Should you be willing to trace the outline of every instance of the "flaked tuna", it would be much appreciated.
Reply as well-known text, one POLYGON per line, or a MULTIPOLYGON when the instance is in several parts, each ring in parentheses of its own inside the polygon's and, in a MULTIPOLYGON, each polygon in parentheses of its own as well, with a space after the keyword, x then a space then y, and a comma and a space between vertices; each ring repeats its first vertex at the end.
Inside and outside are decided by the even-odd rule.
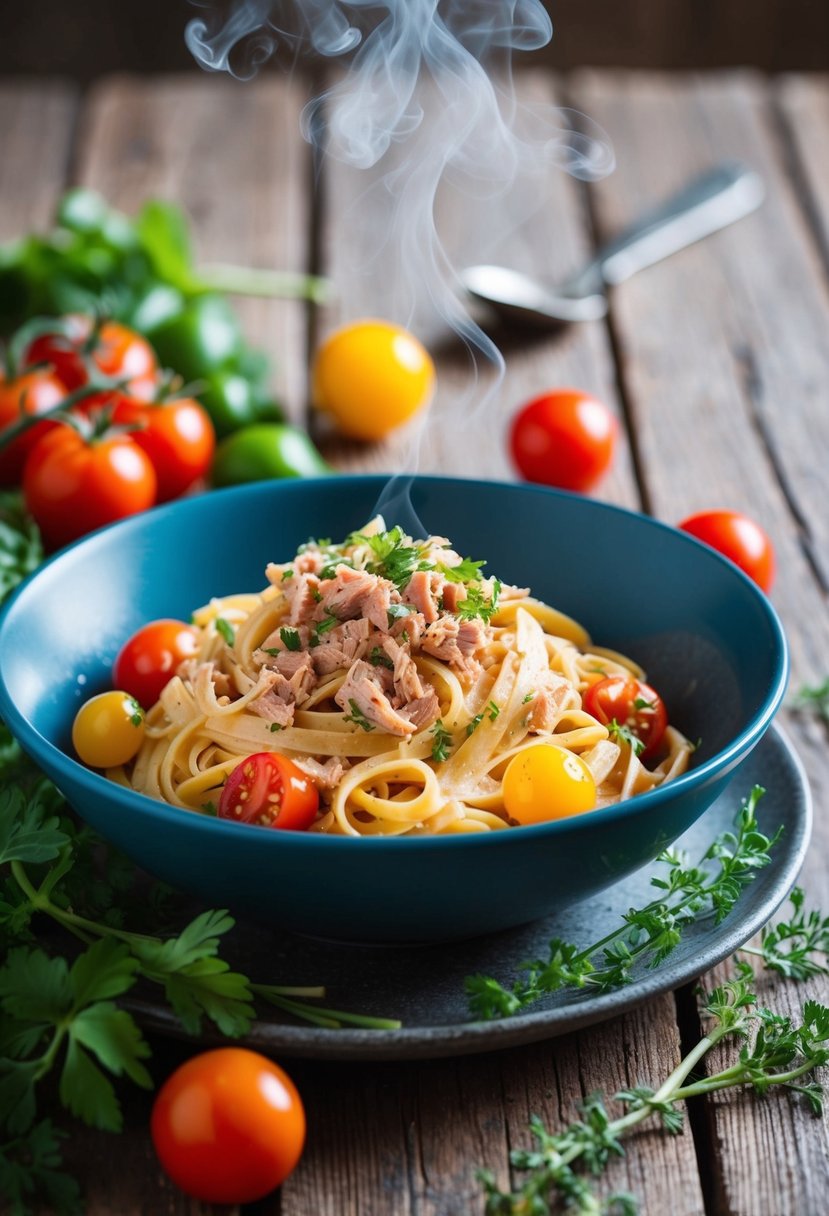
POLYGON ((366 651, 371 630, 369 620, 361 619, 346 621, 324 635, 320 645, 314 648, 310 656, 316 673, 320 676, 328 675, 338 670, 350 667, 356 658, 362 658, 366 651))
POLYGON ((364 617, 382 631, 388 627, 388 613, 391 603, 391 596, 394 586, 390 581, 364 571, 359 571, 343 564, 336 567, 335 578, 321 582, 322 606, 326 612, 342 620, 364 617))
POLYGON ((349 671, 345 680, 333 699, 347 714, 363 717, 372 728, 376 727, 389 734, 402 737, 412 734, 415 728, 413 724, 394 709, 381 684, 383 669, 373 667, 363 660, 357 660, 349 671))

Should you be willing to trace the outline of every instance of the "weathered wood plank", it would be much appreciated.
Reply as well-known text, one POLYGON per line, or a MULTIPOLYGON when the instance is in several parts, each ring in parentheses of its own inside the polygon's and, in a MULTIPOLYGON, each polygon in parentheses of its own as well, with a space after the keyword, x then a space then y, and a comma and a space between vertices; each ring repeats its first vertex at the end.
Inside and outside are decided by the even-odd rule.
MULTIPOLYGON (((159 78, 111 78, 94 87, 84 113, 77 170, 78 183, 98 189, 114 204, 131 213, 147 198, 158 197, 180 204, 191 218, 199 259, 297 271, 307 270, 310 244, 309 155, 299 130, 299 114, 305 96, 281 77, 265 77, 244 85, 220 76, 159 78)), ((303 418, 306 396, 306 312, 300 301, 236 300, 247 339, 270 354, 276 366, 276 388, 291 417, 303 418)))
POLYGON ((77 89, 66 81, 31 81, 0 83, 0 241, 13 240, 31 231, 46 229, 53 218, 55 205, 65 185, 70 155, 72 132, 77 111, 77 89))
MULTIPOLYGON (((421 435, 415 426, 401 430, 387 444, 370 447, 331 442, 326 450, 341 468, 433 472, 508 479, 514 476, 507 453, 507 433, 510 417, 526 400, 552 387, 575 386, 594 393, 620 413, 611 351, 604 325, 591 323, 559 332, 555 337, 501 332, 507 366, 504 378, 479 354, 476 373, 467 353, 422 294, 415 298, 405 272, 394 281, 389 274, 390 259, 377 255, 400 218, 389 211, 389 195, 380 184, 407 156, 405 144, 395 144, 371 174, 353 170, 336 161, 327 165, 322 246, 326 269, 337 289, 337 303, 322 316, 319 334, 363 316, 383 316, 404 325, 412 324, 438 357, 438 390, 421 435)), ((437 200, 436 227, 449 263, 456 271, 475 262, 493 261, 555 279, 573 271, 588 254, 590 242, 579 184, 552 164, 531 186, 535 205, 528 207, 526 183, 519 183, 513 193, 481 202, 468 193, 442 188, 437 200)), ((623 441, 613 472, 599 489, 600 496, 637 506, 639 501, 628 452, 623 441)), ((521 102, 552 107, 556 99, 549 76, 525 72, 518 77, 521 102)), ((432 290, 446 290, 439 276, 432 290)))
MULTIPOLYGON (((652 509, 663 518, 674 521, 695 509, 718 505, 743 509, 762 521, 774 538, 780 565, 774 596, 794 652, 794 685, 824 678, 829 629, 823 580, 829 559, 826 518, 812 508, 824 498, 827 434, 821 389, 829 380, 825 335, 829 319, 825 279, 761 82, 745 76, 701 80, 617 75, 581 76, 573 90, 577 103, 606 127, 617 146, 619 171, 593 191, 597 225, 602 236, 632 218, 648 200, 678 186, 689 173, 725 156, 740 156, 759 168, 768 184, 769 199, 760 213, 618 289, 614 296, 613 315, 625 384, 633 407, 652 509)), ((826 1129, 784 1100, 729 1100, 723 1096, 710 1105, 717 1211, 734 1216, 786 1216, 824 1209, 829 1178, 826 1129)), ((829 886, 824 860, 829 837, 821 806, 829 789, 829 763, 825 731, 816 722, 790 716, 788 722, 807 768, 818 803, 814 845, 803 876, 812 899, 825 904, 829 886)), ((782 1012, 796 1010, 807 995, 829 998, 829 984, 823 981, 807 986, 774 985, 767 999, 782 1012)), ((726 973, 722 968, 705 982, 714 983, 726 973)))
MULTIPOLYGON (((327 451, 341 467, 431 471, 508 479, 513 474, 505 454, 505 430, 512 411, 530 397, 555 386, 574 385, 596 393, 621 414, 608 332, 602 324, 583 325, 544 339, 512 334, 506 352, 506 373, 502 383, 486 368, 477 383, 465 355, 442 341, 439 327, 402 283, 389 281, 388 263, 375 255, 391 229, 387 194, 368 189, 367 179, 334 162, 327 166, 323 236, 324 268, 338 288, 338 303, 322 319, 320 333, 361 316, 385 316, 407 325, 414 314, 438 357, 439 389, 417 446, 404 434, 371 449, 331 442, 327 451), (468 420, 487 388, 493 388, 492 399, 468 420)), ((505 1183, 508 1145, 525 1142, 528 1114, 538 1110, 557 1126, 571 1119, 586 1086, 614 1092, 623 1081, 632 1038, 642 1043, 642 1053, 630 1069, 655 1078, 679 1052, 672 999, 667 997, 641 1014, 609 1024, 603 1030, 500 1056, 408 1068, 398 1073, 401 1106, 414 1112, 396 1151, 398 1166, 392 1191, 400 1208, 375 1195, 372 1216, 411 1210, 431 1216, 454 1216, 476 1211, 474 1169, 485 1164, 505 1183), (544 1095, 547 1088, 561 1096, 554 1109, 544 1095)), ((533 186, 538 200, 518 224, 513 216, 527 198, 502 198, 483 205, 467 194, 442 192, 435 218, 447 255, 456 266, 488 260, 556 278, 574 270, 592 247, 581 186, 553 167, 533 186)), ((324 1141, 309 1175, 301 1170, 285 1189, 283 1214, 319 1209, 325 1195, 343 1194, 342 1153, 351 1160, 361 1196, 367 1188, 362 1175, 371 1168, 378 1123, 345 1118, 338 1107, 335 1127, 323 1130, 324 1141)), ((648 1168, 648 1155, 621 1166, 615 1178, 642 1197, 644 1211, 663 1210, 670 1190, 666 1178, 680 1177, 688 1216, 702 1207, 692 1140, 687 1136, 669 1148, 672 1172, 648 1168)), ((634 506, 640 502, 628 448, 623 441, 613 473, 600 489, 602 496, 634 506)), ((556 98, 548 78, 531 74, 519 77, 522 101, 549 104, 556 98)), ((391 1115, 380 1120, 382 1142, 401 1136, 399 1122, 391 1115)), ((379 168, 390 173, 400 161, 393 156, 379 168)))

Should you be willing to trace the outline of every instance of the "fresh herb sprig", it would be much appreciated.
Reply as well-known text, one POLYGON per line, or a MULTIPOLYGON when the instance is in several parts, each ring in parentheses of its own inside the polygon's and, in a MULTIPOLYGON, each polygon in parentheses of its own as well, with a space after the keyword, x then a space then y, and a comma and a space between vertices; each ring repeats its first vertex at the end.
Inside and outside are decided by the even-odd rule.
POLYGON ((588 1175, 599 1176, 614 1158, 624 1155, 622 1140, 643 1122, 657 1117, 665 1131, 673 1135, 681 1132, 685 1118, 679 1104, 690 1098, 721 1091, 752 1088, 759 1096, 778 1088, 804 1097, 816 1114, 821 1112, 822 1090, 813 1075, 829 1058, 829 1007, 806 1000, 800 1020, 778 1015, 758 1006, 751 967, 737 963, 737 977, 713 990, 705 999, 700 1014, 712 1027, 656 1090, 641 1085, 612 1095, 624 1112, 613 1118, 603 1095, 594 1093, 581 1104, 580 1117, 562 1131, 552 1134, 536 1116, 530 1124, 537 1147, 511 1152, 512 1167, 526 1177, 517 1191, 501 1191, 490 1171, 480 1171, 487 1216, 549 1216, 560 1200, 571 1210, 585 1214, 615 1211, 623 1216, 634 1216, 638 1207, 632 1196, 622 1193, 600 1200, 588 1175), (735 1063, 710 1075, 690 1080, 706 1056, 719 1044, 733 1039, 742 1043, 735 1063))
POLYGON ((814 713, 829 725, 829 675, 820 684, 802 686, 791 700, 790 707, 795 710, 814 713))
MULTIPOLYGON (((0 973, 0 1189, 17 1196, 17 1211, 25 1213, 27 1196, 34 1186, 61 1211, 70 1211, 78 1191, 61 1171, 57 1134, 47 1121, 38 1121, 39 1089, 48 1076, 56 1075, 59 1099, 69 1113, 100 1130, 119 1131, 121 1112, 115 1082, 124 1077, 145 1088, 152 1084, 146 1065, 151 1050, 131 1013, 120 1002, 140 980, 157 985, 185 1031, 197 1036, 206 1020, 231 1039, 246 1033, 256 1013, 256 1001, 265 1001, 315 1025, 397 1029, 396 1021, 323 1008, 309 1002, 324 996, 324 989, 256 983, 233 969, 220 955, 222 940, 235 923, 225 911, 203 911, 175 934, 135 932, 124 926, 136 869, 116 851, 108 852, 105 866, 96 865, 96 855, 106 846, 87 828, 76 827, 55 787, 25 759, 5 728, 0 725, 0 954, 5 959, 0 973), (54 937, 39 933, 43 921, 57 924, 80 945, 54 954, 54 937)), ((142 926, 146 926, 155 904, 166 921, 171 913, 165 887, 155 883, 141 901, 142 926)))
POLYGON ((0 603, 11 593, 20 582, 37 568, 43 558, 43 549, 38 529, 24 508, 21 495, 16 491, 0 491, 0 603))
POLYGON ((465 984, 472 1015, 484 1020, 511 1016, 523 1011, 543 997, 564 988, 591 988, 601 993, 628 983, 635 964, 659 965, 680 943, 684 930, 702 916, 713 915, 716 924, 724 920, 745 888, 771 859, 771 850, 780 833, 770 838, 760 831, 755 810, 764 790, 756 785, 742 804, 733 830, 720 834, 696 865, 691 865, 684 853, 674 849, 665 850, 657 860, 667 868, 666 874, 653 876, 651 882, 662 894, 640 909, 632 909, 624 915, 620 927, 585 948, 557 938, 550 941, 548 958, 523 962, 520 976, 507 988, 492 976, 476 975, 468 977, 465 984), (716 868, 705 868, 705 862, 716 862, 716 868))

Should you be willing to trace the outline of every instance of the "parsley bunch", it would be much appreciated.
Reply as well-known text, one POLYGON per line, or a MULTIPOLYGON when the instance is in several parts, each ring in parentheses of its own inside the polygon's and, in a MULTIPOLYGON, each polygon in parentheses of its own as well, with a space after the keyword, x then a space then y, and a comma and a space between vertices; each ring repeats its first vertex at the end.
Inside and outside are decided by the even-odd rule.
POLYGON ((0 1192, 14 1197, 16 1212, 24 1213, 35 1189, 62 1212, 77 1211, 77 1189, 60 1169, 59 1134, 49 1121, 37 1118, 41 1083, 56 1075, 59 1101, 70 1114, 99 1129, 118 1132, 122 1121, 115 1083, 123 1078, 148 1089, 153 1083, 146 1065, 151 1050, 132 1014, 118 1002, 140 981, 157 986, 187 1033, 197 1036, 206 1020, 229 1038, 245 1034, 261 999, 317 1026, 336 1027, 348 1024, 369 1028, 396 1029, 398 1022, 316 1007, 306 999, 323 996, 325 990, 254 983, 220 956, 222 939, 235 923, 226 911, 204 910, 176 933, 147 933, 152 917, 168 923, 174 894, 159 883, 135 896, 136 872, 131 863, 71 818, 56 788, 27 761, 4 727, 0 727, 0 952, 6 960, 0 968, 0 1192), (127 928, 132 899, 143 931, 127 928), (42 931, 45 922, 63 930, 57 953, 55 936, 42 931))
POLYGON ((737 814, 735 830, 722 833, 709 847, 697 865, 690 864, 686 856, 675 848, 664 851, 656 861, 667 867, 667 874, 651 877, 651 884, 662 893, 642 909, 630 909, 616 930, 584 948, 557 938, 550 941, 548 958, 523 962, 520 976, 507 988, 494 978, 478 974, 466 979, 471 1014, 480 1019, 508 1017, 525 1010, 544 996, 564 988, 590 987, 601 993, 629 982, 635 963, 657 966, 680 944, 684 930, 703 915, 713 915, 717 924, 726 917, 756 872, 770 863, 770 852, 780 833, 770 838, 759 831, 755 807, 764 791, 756 785, 737 814), (716 869, 703 868, 708 861, 716 863, 716 869))
POLYGON ((585 1214, 616 1213, 620 1216, 634 1216, 638 1208, 632 1196, 618 1193, 601 1202, 588 1175, 599 1176, 613 1159, 624 1154, 622 1139, 640 1124, 656 1116, 668 1134, 679 1134, 685 1118, 678 1105, 689 1098, 724 1090, 753 1088, 760 1096, 778 1088, 803 1096, 817 1114, 822 1110, 822 1089, 814 1079, 815 1070, 829 1061, 829 1008, 814 1001, 806 1001, 799 1022, 758 1007, 751 967, 739 962, 735 978, 712 991, 703 1001, 701 1015, 713 1025, 657 1089, 639 1086, 612 1095, 624 1112, 613 1119, 604 1096, 592 1093, 581 1106, 580 1117, 561 1132, 550 1133, 537 1117, 530 1122, 536 1148, 511 1152, 513 1168, 526 1178, 517 1191, 501 1192, 489 1170, 478 1173, 486 1196, 486 1216, 549 1216, 558 1200, 563 1200, 569 1210, 585 1214), (712 1074, 689 1080, 716 1044, 734 1039, 742 1043, 734 1063, 712 1074))

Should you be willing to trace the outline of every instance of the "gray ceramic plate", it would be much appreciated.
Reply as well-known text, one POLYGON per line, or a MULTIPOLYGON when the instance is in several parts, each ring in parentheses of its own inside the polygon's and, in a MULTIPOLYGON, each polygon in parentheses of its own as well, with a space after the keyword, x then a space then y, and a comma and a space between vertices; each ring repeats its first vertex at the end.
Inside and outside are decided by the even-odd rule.
MULTIPOLYGON (((786 737, 774 726, 755 748, 726 791, 678 843, 696 861, 717 834, 731 827, 742 800, 757 783, 767 790, 757 809, 761 829, 768 834, 785 827, 771 862, 743 893, 733 912, 718 926, 710 918, 689 928, 675 952, 657 970, 643 970, 630 985, 599 997, 586 991, 555 994, 526 1014, 499 1021, 469 1022, 463 977, 480 971, 509 984, 522 960, 545 956, 552 936, 587 945, 618 926, 623 913, 654 898, 650 865, 600 895, 574 906, 567 912, 515 930, 465 942, 417 947, 359 946, 280 935, 246 925, 235 928, 223 953, 233 965, 260 982, 327 985, 326 1006, 400 1019, 404 1027, 395 1031, 335 1030, 298 1025, 276 1010, 253 1025, 242 1043, 268 1052, 331 1059, 428 1058, 489 1051, 552 1037, 615 1016, 653 996, 689 982, 727 957, 768 921, 795 883, 810 838, 811 800, 803 768, 786 737)), ((146 1028, 180 1036, 181 1028, 167 1008, 136 999, 131 1006, 146 1028)))

